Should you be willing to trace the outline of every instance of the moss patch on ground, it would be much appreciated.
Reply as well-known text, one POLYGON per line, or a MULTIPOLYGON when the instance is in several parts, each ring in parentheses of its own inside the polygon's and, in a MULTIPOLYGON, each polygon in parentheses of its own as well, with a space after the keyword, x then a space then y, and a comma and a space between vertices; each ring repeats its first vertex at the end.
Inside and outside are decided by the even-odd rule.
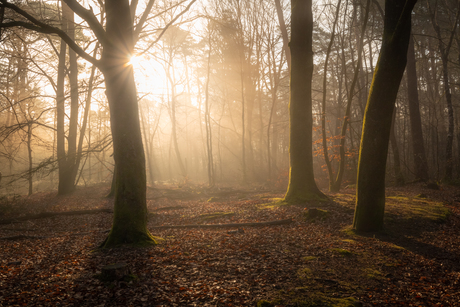
POLYGON ((400 196, 390 196, 386 198, 386 218, 409 219, 422 219, 437 222, 442 222, 446 220, 450 213, 448 209, 440 202, 433 201, 428 199, 415 197, 415 198, 400 196))
POLYGON ((337 254, 345 257, 347 256, 351 256, 353 253, 350 251, 345 249, 339 248, 333 248, 335 249, 331 249, 331 251, 337 254))

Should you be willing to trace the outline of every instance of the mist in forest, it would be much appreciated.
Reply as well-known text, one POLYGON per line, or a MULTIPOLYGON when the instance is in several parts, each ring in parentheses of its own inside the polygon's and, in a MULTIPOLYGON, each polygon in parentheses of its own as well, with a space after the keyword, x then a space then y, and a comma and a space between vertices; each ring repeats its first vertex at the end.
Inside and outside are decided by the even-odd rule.
MULTIPOLYGON (((139 116, 146 162, 147 185, 172 184, 180 186, 195 184, 214 186, 240 185, 285 191, 288 183, 289 163, 289 66, 290 1, 227 1, 211 0, 188 7, 189 2, 155 1, 146 20, 142 21, 143 11, 151 2, 140 0, 134 22, 145 22, 137 34, 135 52, 126 62, 134 69, 139 106, 139 116)), ((25 194, 58 189, 59 172, 67 168, 75 185, 111 184, 114 170, 109 109, 102 74, 94 65, 72 52, 60 38, 18 27, 1 29, 0 69, 0 194, 25 194)), ((332 175, 337 173, 341 159, 345 162, 342 187, 355 184, 364 111, 380 47, 383 28, 382 1, 345 1, 314 0, 313 140, 315 178, 320 188, 328 189, 329 174, 324 154, 327 149, 332 175), (324 118, 325 141, 322 134, 322 114, 324 118), (340 153, 340 146, 344 146, 344 157, 340 153), (344 121, 348 124, 342 133, 344 121)), ((404 77, 396 102, 387 167, 387 184, 394 185, 417 180, 417 155, 414 141, 420 136, 430 179, 441 180, 452 170, 451 178, 457 178, 460 171, 460 138, 458 110, 459 58, 460 42, 455 7, 433 1, 433 7, 418 5, 413 16, 413 48, 409 48, 408 65, 414 65, 415 73, 404 77), (415 99, 416 115, 409 99, 415 99), (414 130, 417 119, 422 130, 414 130)), ((27 1, 23 8, 44 22, 64 28, 86 52, 98 58, 102 50, 87 24, 57 1, 27 1)), ((104 14, 97 1, 88 1, 97 16, 103 20, 104 14)))

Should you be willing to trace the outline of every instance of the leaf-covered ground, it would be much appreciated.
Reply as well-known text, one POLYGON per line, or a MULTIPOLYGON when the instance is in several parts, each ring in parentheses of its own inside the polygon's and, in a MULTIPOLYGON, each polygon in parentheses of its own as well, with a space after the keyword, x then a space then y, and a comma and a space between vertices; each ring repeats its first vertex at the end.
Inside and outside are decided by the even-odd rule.
MULTIPOLYGON (((96 250, 105 237, 111 224, 111 213, 47 217, 0 225, 0 306, 257 306, 338 306, 460 306, 460 189, 446 186, 439 190, 430 190, 421 185, 411 185, 403 188, 387 190, 386 230, 383 234, 357 235, 350 230, 353 216, 354 189, 330 195, 331 202, 290 206, 277 206, 269 203, 283 194, 259 190, 220 189, 211 191, 197 188, 174 189, 166 187, 149 190, 148 203, 150 214, 149 225, 153 234, 164 239, 163 243, 151 248, 96 250), (158 229, 153 227, 163 225, 210 224, 271 221, 292 218, 293 222, 287 225, 261 227, 217 228, 158 229), (104 265, 124 262, 129 265, 132 274, 124 280, 105 283, 96 278, 104 265), (318 218, 310 219, 306 216, 307 208, 326 210, 318 218)), ((101 186, 79 189, 74 195, 64 197, 49 193, 34 194, 30 197, 2 198, 0 202, 0 219, 14 218, 30 214, 106 208, 112 208, 112 201, 103 197, 109 190, 101 186)))

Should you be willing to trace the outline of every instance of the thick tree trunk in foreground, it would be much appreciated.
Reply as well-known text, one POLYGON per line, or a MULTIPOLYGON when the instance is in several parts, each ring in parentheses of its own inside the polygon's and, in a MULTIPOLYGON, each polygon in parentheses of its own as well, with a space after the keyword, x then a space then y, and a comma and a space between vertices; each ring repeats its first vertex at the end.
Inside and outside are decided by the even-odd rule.
POLYGON ((106 29, 107 37, 110 42, 104 46, 102 57, 102 72, 105 78, 106 92, 110 109, 112 134, 116 169, 115 186, 114 216, 112 228, 106 240, 102 247, 111 247, 123 244, 145 245, 156 243, 147 229, 147 221, 148 213, 146 203, 146 179, 145 160, 140 127, 136 89, 132 66, 127 65, 134 46, 133 37, 133 30, 128 0, 106 0, 107 25, 106 29))
POLYGON ((414 157, 415 173, 418 180, 427 181, 429 180, 428 169, 428 165, 424 146, 423 137, 421 118, 419 106, 419 101, 417 85, 417 77, 414 45, 413 36, 412 36, 409 43, 406 71, 408 98, 408 102, 410 121, 412 144, 414 157))
MULTIPOLYGON (((106 93, 110 109, 113 146, 116 170, 115 187, 114 218, 112 228, 102 247, 113 247, 124 244, 139 245, 155 244, 155 240, 150 234, 147 229, 146 183, 145 160, 140 127, 136 89, 132 66, 128 64, 134 48, 134 30, 129 0, 105 0, 106 23, 105 27, 101 25, 91 9, 86 9, 76 0, 63 0, 71 9, 87 22, 103 48, 102 56, 99 60, 89 55, 71 38, 62 30, 41 22, 14 4, 9 3, 5 0, 1 0, 1 5, 17 12, 28 20, 23 26, 44 33, 55 33, 83 58, 97 66, 105 77, 106 93)), ((64 110, 63 105, 64 98, 63 91, 59 90, 57 97, 57 110, 62 115, 64 110)), ((59 65, 58 70, 58 82, 63 83, 63 77, 64 65, 59 65)), ((140 30, 146 18, 141 18, 137 26, 140 30)), ((57 151, 65 153, 65 146, 61 145, 57 151)), ((186 10, 196 1, 192 0, 186 10)), ((65 52, 60 51, 60 57, 64 56, 65 52)), ((64 89, 61 85, 57 89, 64 89)))
POLYGON ((318 189, 314 179, 312 145, 312 95, 311 90, 313 67, 312 34, 313 25, 312 6, 312 0, 291 0, 291 8, 292 12, 291 19, 291 40, 290 45, 292 66, 291 67, 290 96, 289 110, 290 114, 290 148, 289 150, 290 160, 289 185, 284 200, 290 203, 299 203, 311 200, 325 198, 324 194, 318 189))
POLYGON ((363 129, 359 158, 357 185, 357 199, 353 227, 359 231, 380 231, 383 227, 385 200, 385 173, 391 125, 395 102, 401 80, 406 66, 407 52, 410 37, 411 23, 411 12, 417 0, 385 0, 385 14, 383 40, 379 58, 374 75, 364 116, 363 129))

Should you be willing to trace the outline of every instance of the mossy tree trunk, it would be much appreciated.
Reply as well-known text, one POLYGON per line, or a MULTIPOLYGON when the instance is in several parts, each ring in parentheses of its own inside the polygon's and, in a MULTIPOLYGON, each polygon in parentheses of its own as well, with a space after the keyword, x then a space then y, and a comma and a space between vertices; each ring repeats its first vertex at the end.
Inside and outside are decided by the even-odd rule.
POLYGON ((320 199, 325 197, 323 193, 318 189, 314 179, 312 145, 312 85, 313 62, 312 39, 313 20, 312 11, 312 0, 291 0, 291 39, 290 43, 291 59, 290 101, 289 105, 290 119, 290 146, 289 151, 290 161, 289 184, 284 200, 290 203, 299 203, 314 199, 320 199))
POLYGON ((380 231, 383 227, 385 200, 385 172, 392 119, 396 98, 402 77, 405 69, 411 28, 411 12, 417 0, 386 0, 383 39, 379 59, 374 73, 364 117, 363 128, 358 165, 357 196, 353 227, 359 231, 380 231))
POLYGON ((106 27, 107 43, 103 45, 102 61, 101 70, 105 78, 106 90, 110 111, 115 164, 116 168, 115 177, 115 193, 113 226, 102 247, 111 247, 126 244, 142 245, 156 242, 147 229, 146 180, 145 159, 140 126, 136 88, 132 66, 127 64, 134 48, 133 24, 130 13, 129 0, 107 0, 105 4, 107 21, 106 27))
MULTIPOLYGON (((135 39, 135 32, 140 31, 150 11, 146 10, 139 20, 135 29, 130 12, 135 10, 138 1, 133 1, 130 8, 129 0, 104 0, 106 16, 105 28, 93 13, 92 9, 87 9, 76 0, 63 0, 74 12, 87 22, 103 49, 101 58, 97 59, 87 53, 64 31, 49 25, 40 21, 16 5, 4 0, 0 0, 1 6, 12 10, 25 18, 28 22, 22 22, 18 25, 37 32, 57 34, 71 48, 84 59, 97 66, 104 75, 106 86, 106 93, 110 110, 112 135, 115 165, 115 185, 114 218, 111 231, 102 246, 108 248, 125 244, 138 245, 154 244, 156 242, 147 229, 146 183, 145 160, 141 134, 136 87, 134 80, 133 68, 129 63, 130 58, 133 54, 135 39)), ((2 27, 17 27, 18 22, 2 23, 2 27)), ((196 0, 192 0, 184 11, 188 10, 196 0)), ((62 101, 63 96, 60 92, 58 102, 62 101)), ((148 8, 153 1, 149 0, 148 8)), ((59 80, 62 82, 62 73, 59 80)), ((61 70, 65 67, 59 66, 61 70)), ((61 103, 60 107, 63 112, 61 103)))

